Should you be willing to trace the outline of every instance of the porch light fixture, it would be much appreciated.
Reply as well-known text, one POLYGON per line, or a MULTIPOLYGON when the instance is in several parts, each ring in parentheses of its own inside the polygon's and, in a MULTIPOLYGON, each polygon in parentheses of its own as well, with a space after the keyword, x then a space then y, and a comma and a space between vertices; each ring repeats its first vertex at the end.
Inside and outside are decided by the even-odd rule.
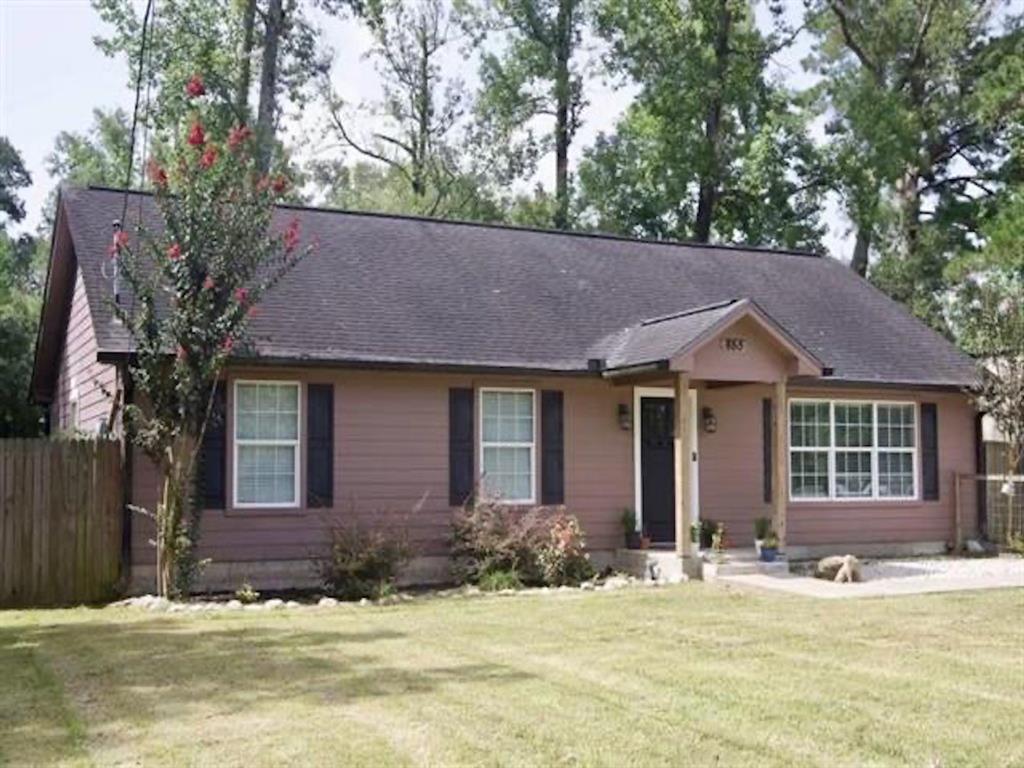
POLYGON ((711 434, 717 432, 717 419, 711 407, 704 407, 702 410, 702 416, 703 428, 706 433, 711 434))
POLYGON ((626 403, 619 403, 617 407, 617 411, 618 423, 621 430, 628 431, 632 428, 632 423, 630 409, 626 403))

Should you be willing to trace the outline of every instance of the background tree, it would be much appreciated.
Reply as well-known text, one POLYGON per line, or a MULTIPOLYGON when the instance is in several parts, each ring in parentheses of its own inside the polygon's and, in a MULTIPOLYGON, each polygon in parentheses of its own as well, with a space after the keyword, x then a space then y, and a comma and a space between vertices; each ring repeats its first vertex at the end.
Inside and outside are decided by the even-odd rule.
POLYGON ((580 122, 584 101, 581 55, 585 8, 583 0, 482 0, 467 16, 499 46, 496 51, 486 50, 481 59, 480 77, 482 85, 476 109, 484 134, 490 136, 491 151, 497 152, 503 147, 512 153, 512 166, 518 166, 524 176, 531 174, 540 151, 532 133, 532 124, 537 117, 553 118, 554 123, 549 142, 542 142, 541 147, 553 146, 555 193, 551 224, 558 229, 569 226, 570 196, 569 151, 580 122))
POLYGON ((383 98, 379 103, 359 105, 359 118, 373 120, 374 130, 364 138, 327 81, 322 88, 329 115, 328 134, 346 149, 385 168, 375 175, 364 164, 345 172, 335 163, 315 163, 315 178, 328 183, 328 200, 335 204, 362 206, 376 202, 384 210, 466 218, 482 213, 486 170, 493 164, 481 161, 481 148, 466 140, 466 93, 461 79, 445 75, 445 57, 451 57, 458 28, 457 21, 443 0, 383 0, 363 8, 361 16, 375 40, 368 53, 380 76, 383 98), (372 176, 383 185, 377 189, 359 187, 372 176))
POLYGON ((148 166, 163 227, 120 232, 115 239, 115 254, 135 300, 117 305, 116 312, 131 334, 136 357, 129 369, 139 404, 126 408, 128 435, 155 463, 163 480, 161 498, 155 510, 158 586, 161 595, 187 591, 195 572, 194 546, 199 534, 199 508, 193 501, 196 459, 212 407, 216 382, 236 345, 243 340, 248 313, 263 296, 300 258, 298 221, 294 218, 282 231, 272 232, 275 197, 284 192, 284 177, 269 179, 260 173, 253 133, 246 127, 234 127, 226 139, 215 142, 206 131, 206 117, 216 114, 220 105, 201 98, 203 87, 194 80, 189 86, 190 108, 171 148, 171 162, 164 168, 154 161, 148 166))
POLYGON ((667 237, 707 242, 712 239, 794 247, 818 248, 822 228, 818 222, 823 186, 814 146, 807 134, 805 113, 794 96, 768 79, 768 60, 785 42, 758 30, 750 3, 745 0, 696 0, 687 4, 662 0, 605 0, 597 10, 597 30, 612 46, 604 61, 609 71, 639 85, 639 93, 612 135, 601 134, 580 168, 581 209, 599 228, 646 237, 667 237))
POLYGON ((812 28, 817 36, 813 66, 823 76, 824 106, 832 117, 828 127, 838 186, 858 234, 852 267, 861 274, 868 272, 870 251, 879 255, 870 272, 871 279, 933 327, 949 332, 942 303, 948 288, 945 266, 956 251, 975 238, 987 207, 986 202, 1016 170, 1006 165, 1008 156, 1006 116, 1019 96, 1007 98, 999 106, 981 100, 982 84, 993 72, 1018 71, 1021 52, 1019 19, 1011 17, 998 24, 993 11, 1000 4, 970 0, 892 0, 886 3, 846 3, 831 0, 814 4, 812 28))
POLYGON ((21 156, 6 137, 0 136, 0 437, 28 437, 40 434, 42 411, 28 401, 36 328, 38 320, 40 284, 36 240, 29 235, 13 236, 6 231, 8 223, 22 221, 26 213, 20 192, 31 184, 31 177, 25 167, 21 156))
MULTIPOLYGON (((195 73, 202 72, 207 89, 218 97, 215 108, 209 115, 209 128, 225 132, 236 123, 253 125, 259 142, 258 163, 264 172, 282 156, 277 130, 284 102, 303 106, 312 95, 311 84, 329 67, 329 53, 319 45, 318 31, 304 14, 308 7, 296 0, 161 0, 156 6, 143 77, 142 89, 151 92, 149 113, 142 116, 159 139, 162 131, 174 131, 178 117, 188 109, 185 85, 195 73), (255 116, 249 109, 253 87, 257 88, 255 116)), ((129 86, 136 87, 143 16, 134 0, 92 0, 101 18, 113 28, 110 36, 95 38, 96 46, 108 56, 122 56, 129 65, 129 86)))

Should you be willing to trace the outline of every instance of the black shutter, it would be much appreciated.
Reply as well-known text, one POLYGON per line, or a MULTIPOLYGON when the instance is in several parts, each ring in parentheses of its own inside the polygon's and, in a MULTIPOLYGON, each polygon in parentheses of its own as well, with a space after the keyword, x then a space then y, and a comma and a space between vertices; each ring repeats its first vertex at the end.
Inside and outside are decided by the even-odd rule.
POLYGON ((773 404, 771 398, 764 398, 762 402, 763 459, 763 500, 767 503, 772 502, 773 476, 773 451, 772 440, 773 404))
POLYGON ((334 408, 334 388, 332 384, 309 384, 307 388, 307 506, 312 508, 333 506, 334 408))
POLYGON ((449 505, 458 506, 465 504, 472 496, 474 484, 473 459, 474 433, 474 393, 472 389, 464 388, 454 388, 449 390, 449 505))
POLYGON ((564 504, 564 441, 563 392, 554 390, 543 390, 541 394, 541 503, 547 505, 564 504))
POLYGON ((936 403, 921 403, 920 408, 921 428, 920 426, 921 442, 923 498, 927 500, 939 500, 939 468, 938 445, 937 408, 936 403))
POLYGON ((200 450, 197 476, 199 489, 199 495, 204 509, 224 509, 226 494, 226 403, 227 389, 226 382, 218 382, 215 389, 213 405, 200 450))

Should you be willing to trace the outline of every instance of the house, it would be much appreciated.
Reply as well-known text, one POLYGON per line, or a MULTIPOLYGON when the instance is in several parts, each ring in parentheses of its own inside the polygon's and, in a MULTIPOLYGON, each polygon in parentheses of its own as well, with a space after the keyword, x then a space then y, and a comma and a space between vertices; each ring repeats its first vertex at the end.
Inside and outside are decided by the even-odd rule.
MULTIPOLYGON (((256 354, 232 361, 221 394, 227 417, 207 438, 203 459, 205 506, 201 544, 209 580, 234 588, 244 577, 256 584, 296 583, 309 578, 308 558, 322 547, 331 519, 405 528, 419 551, 412 579, 444 578, 450 516, 478 482, 515 505, 563 505, 579 517, 599 563, 623 545, 622 510, 630 507, 654 542, 692 556, 691 524, 698 519, 724 523, 731 546, 750 546, 755 518, 770 515, 791 557, 838 551, 904 553, 942 551, 954 535, 954 473, 976 472, 978 420, 964 389, 976 379, 973 361, 840 263, 813 254, 764 249, 640 241, 617 237, 307 208, 282 208, 321 246, 267 296, 250 328, 256 354)), ((99 188, 65 188, 59 198, 31 396, 49 407, 52 431, 106 429, 120 396, 131 397, 129 336, 112 315, 111 226, 127 210, 129 231, 136 216, 155 221, 155 203, 146 195, 99 188)), ((132 518, 128 553, 136 584, 152 578, 154 557, 146 517, 132 518)), ((132 504, 153 506, 158 488, 152 467, 136 453, 130 455, 132 504)), ((963 500, 966 535, 974 531, 976 499, 963 500)))

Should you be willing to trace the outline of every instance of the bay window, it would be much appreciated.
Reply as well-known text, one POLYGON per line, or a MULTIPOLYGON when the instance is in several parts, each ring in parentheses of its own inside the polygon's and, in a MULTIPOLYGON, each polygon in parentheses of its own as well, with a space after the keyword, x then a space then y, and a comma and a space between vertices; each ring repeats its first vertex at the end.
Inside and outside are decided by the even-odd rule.
POLYGON ((235 507, 297 507, 299 503, 299 433, 300 385, 293 382, 240 382, 235 382, 234 399, 234 487, 235 507))
POLYGON ((505 502, 531 504, 535 502, 535 407, 533 390, 498 389, 482 389, 480 397, 481 425, 480 450, 483 489, 488 493, 495 495, 505 502))
POLYGON ((812 400, 791 400, 790 405, 790 496, 797 500, 916 499, 916 406, 912 403, 812 400))

